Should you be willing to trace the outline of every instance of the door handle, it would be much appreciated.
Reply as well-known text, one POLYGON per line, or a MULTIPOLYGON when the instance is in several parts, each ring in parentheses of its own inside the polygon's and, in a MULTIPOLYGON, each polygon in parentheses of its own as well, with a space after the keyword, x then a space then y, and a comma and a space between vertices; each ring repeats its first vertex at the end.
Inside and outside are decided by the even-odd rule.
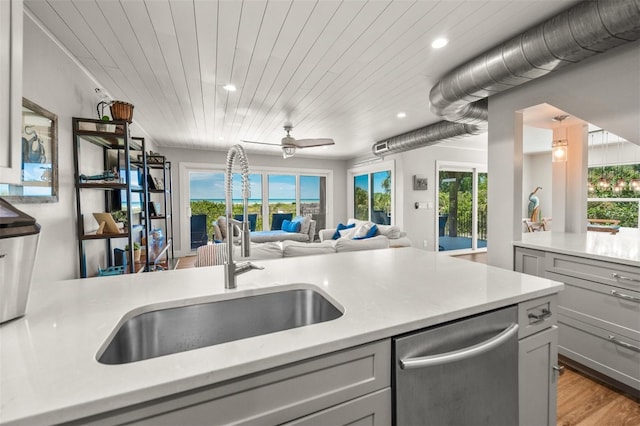
POLYGON ((618 280, 620 280, 636 282, 640 283, 640 280, 635 278, 631 277, 624 276, 617 273, 611 273, 612 277, 618 280))
POLYGON ((623 299, 636 302, 640 302, 640 298, 622 293, 619 292, 615 290, 611 290, 611 295, 623 299))
POLYGON ((414 358, 403 359, 399 360, 400 369, 410 369, 421 368, 453 362, 468 359, 486 352, 500 345, 515 335, 518 331, 518 324, 513 323, 504 330, 490 339, 472 346, 458 350, 440 354, 414 358))

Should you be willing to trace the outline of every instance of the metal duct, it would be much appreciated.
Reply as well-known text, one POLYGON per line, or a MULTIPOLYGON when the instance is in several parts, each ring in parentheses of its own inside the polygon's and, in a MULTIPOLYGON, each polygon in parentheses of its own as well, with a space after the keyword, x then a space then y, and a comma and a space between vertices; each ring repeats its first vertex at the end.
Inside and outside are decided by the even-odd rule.
POLYGON ((487 130, 488 108, 487 97, 543 76, 565 66, 603 52, 620 45, 640 39, 640 0, 599 0, 595 1, 585 1, 561 13, 465 63, 441 79, 432 89, 429 96, 431 110, 446 120, 375 143, 372 148, 374 154, 380 156, 436 144, 442 141, 482 133, 487 130))

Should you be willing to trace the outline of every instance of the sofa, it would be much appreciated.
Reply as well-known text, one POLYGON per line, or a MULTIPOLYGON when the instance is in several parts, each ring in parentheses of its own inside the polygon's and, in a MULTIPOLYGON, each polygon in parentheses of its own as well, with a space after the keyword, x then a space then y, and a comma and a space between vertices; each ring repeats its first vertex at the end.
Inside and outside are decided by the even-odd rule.
MULTIPOLYGON (((316 230, 316 221, 307 216, 298 216, 290 221, 286 220, 282 223, 301 223, 297 231, 286 230, 284 229, 264 231, 254 231, 250 232, 250 240, 254 243, 260 243, 286 241, 311 242, 314 241, 316 230)), ((214 240, 225 242, 227 237, 226 217, 222 216, 213 223, 214 235, 214 240)), ((239 241, 240 230, 236 225, 234 228, 234 240, 239 241)))
POLYGON ((320 241, 343 241, 342 244, 345 244, 344 239, 354 241, 350 244, 361 244, 372 238, 377 238, 379 237, 388 239, 389 247, 395 248, 400 247, 411 247, 411 242, 407 236, 406 232, 402 232, 399 227, 392 225, 388 225, 376 224, 376 229, 375 236, 369 238, 353 240, 353 236, 358 232, 359 227, 368 227, 368 230, 373 225, 371 222, 359 220, 353 218, 349 218, 346 225, 340 223, 337 228, 319 230, 319 237, 320 241))
MULTIPOLYGON (((400 232, 399 228, 394 226, 377 225, 379 234, 368 238, 356 239, 346 236, 333 240, 334 230, 321 230, 320 234, 324 233, 325 237, 324 241, 310 243, 290 240, 274 241, 261 243, 251 242, 250 256, 245 258, 240 257, 240 249, 239 245, 234 246, 234 261, 255 260, 261 260, 334 253, 405 247, 410 247, 411 243, 404 233, 400 232)), ((195 267, 218 265, 223 263, 226 259, 226 244, 217 243, 199 247, 196 253, 195 267)))

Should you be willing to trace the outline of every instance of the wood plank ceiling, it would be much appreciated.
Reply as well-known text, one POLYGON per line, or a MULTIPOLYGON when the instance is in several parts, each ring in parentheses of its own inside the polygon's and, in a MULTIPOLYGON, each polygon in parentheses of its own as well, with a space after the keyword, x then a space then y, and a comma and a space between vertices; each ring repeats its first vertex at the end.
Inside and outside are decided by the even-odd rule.
MULTIPOLYGON (((243 139, 278 143, 284 134, 282 127, 286 122, 294 125, 293 136, 299 138, 331 137, 337 144, 327 148, 309 148, 296 155, 346 159, 369 154, 373 142, 439 121, 428 109, 428 92, 443 74, 480 53, 577 2, 573 1, 529 1, 491 0, 487 1, 287 0, 25 0, 27 14, 50 32, 95 78, 112 98, 135 104, 134 120, 159 146, 223 150, 243 139), (429 44, 440 35, 449 39, 449 45, 436 51, 429 44), (235 92, 226 91, 223 86, 230 83, 238 87, 235 92), (403 119, 396 118, 399 111, 407 114, 403 119)), ((279 147, 246 145, 248 151, 279 154, 279 147)))

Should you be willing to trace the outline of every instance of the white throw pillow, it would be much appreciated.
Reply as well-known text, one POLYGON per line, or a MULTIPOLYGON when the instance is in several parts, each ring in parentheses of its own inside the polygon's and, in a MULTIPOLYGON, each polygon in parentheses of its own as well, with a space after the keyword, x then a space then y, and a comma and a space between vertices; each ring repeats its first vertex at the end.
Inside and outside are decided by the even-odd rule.
POLYGON ((374 224, 371 222, 365 222, 360 225, 360 226, 356 225, 356 230, 355 234, 353 238, 357 238, 360 239, 366 237, 367 233, 370 231, 374 224))
POLYGON ((355 236, 355 234, 358 229, 358 227, 353 227, 355 228, 351 228, 342 230, 339 231, 340 235, 340 238, 351 239, 355 236))
POLYGON ((309 232, 311 222, 311 218, 308 216, 297 216, 291 221, 298 221, 302 224, 301 225, 299 232, 300 233, 304 234, 308 234, 309 232))

